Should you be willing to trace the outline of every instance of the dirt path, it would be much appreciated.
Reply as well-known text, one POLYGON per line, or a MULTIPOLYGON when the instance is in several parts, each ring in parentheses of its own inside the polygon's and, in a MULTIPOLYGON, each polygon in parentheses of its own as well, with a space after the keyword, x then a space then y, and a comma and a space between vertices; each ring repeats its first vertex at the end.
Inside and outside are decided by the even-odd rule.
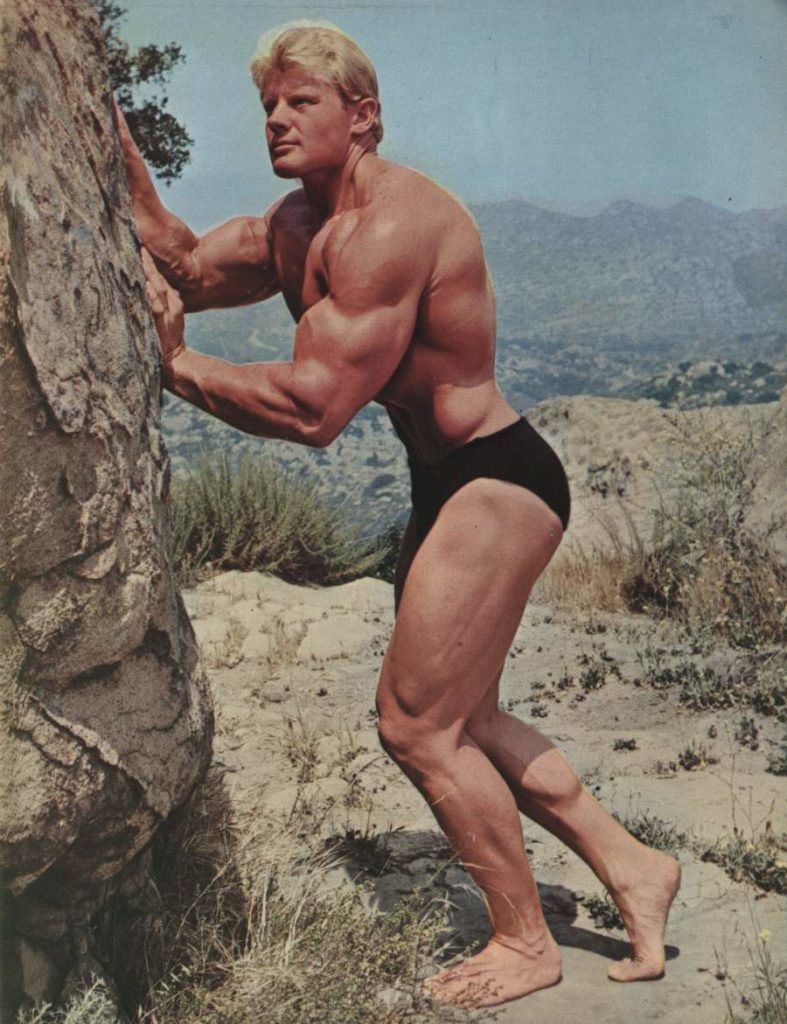
MULTIPOLYGON (((649 660, 676 654, 675 638, 646 618, 608 617, 589 624, 540 606, 529 608, 508 661, 501 694, 504 704, 553 738, 606 807, 663 841, 675 843, 685 877, 669 924, 667 978, 655 983, 620 986, 606 980, 607 966, 627 953, 622 931, 596 926, 590 912, 601 885, 575 856, 541 829, 525 821, 526 839, 550 924, 564 954, 564 983, 497 1011, 477 1014, 479 1020, 566 1022, 581 1018, 610 1024, 657 1021, 662 1024, 721 1024, 728 999, 739 1010, 740 993, 753 990, 753 953, 764 934, 776 959, 785 960, 785 898, 731 878, 721 865, 701 860, 702 851, 739 831, 743 853, 770 828, 777 833, 785 830, 785 779, 766 772, 768 752, 775 750, 779 729, 774 721, 741 709, 696 713, 677 706, 675 692, 636 684, 649 660)), ((227 573, 185 594, 213 686, 217 710, 216 760, 226 768, 226 784, 239 821, 290 820, 299 815, 330 837, 354 836, 355 865, 332 871, 325 884, 350 884, 353 871, 384 868, 374 882, 374 901, 384 910, 416 886, 446 895, 454 906, 452 921, 462 943, 483 941, 487 926, 478 893, 465 871, 451 860, 426 805, 377 746, 373 701, 376 676, 392 622, 392 593, 389 585, 368 579, 330 589, 298 588, 258 573, 227 573)))

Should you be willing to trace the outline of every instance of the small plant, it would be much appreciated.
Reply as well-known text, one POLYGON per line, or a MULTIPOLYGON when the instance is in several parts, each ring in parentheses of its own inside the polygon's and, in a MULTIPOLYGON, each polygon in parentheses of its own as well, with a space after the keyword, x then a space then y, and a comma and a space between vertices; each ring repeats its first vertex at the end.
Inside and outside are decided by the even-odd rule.
POLYGON ((776 836, 769 821, 763 830, 750 840, 746 840, 741 832, 736 827, 732 839, 720 840, 701 852, 701 860, 718 864, 734 881, 746 881, 765 891, 772 891, 783 895, 787 894, 787 836, 776 836))
POLYGON ((675 826, 654 815, 643 813, 636 813, 619 819, 625 828, 637 839, 648 847, 670 853, 676 853, 687 845, 688 837, 675 826))
POLYGON ((248 629, 235 618, 229 617, 224 638, 220 640, 209 642, 205 649, 207 666, 215 669, 222 668, 233 668, 242 660, 241 649, 243 641, 248 634, 248 629))
POLYGON ((787 776, 787 740, 782 740, 779 749, 775 752, 769 751, 767 756, 768 760, 767 771, 773 775, 782 776, 787 776))
POLYGON ((585 898, 583 904, 597 927, 608 929, 624 929, 624 923, 617 908, 609 895, 605 893, 601 895, 592 895, 585 898))
POLYGON ((17 1024, 119 1024, 121 1017, 116 1004, 104 983, 96 980, 90 987, 83 987, 73 994, 61 1009, 45 1003, 36 1009, 21 1011, 17 1019, 17 1024))
POLYGON ((636 738, 623 739, 625 738, 619 738, 614 740, 613 745, 613 751, 633 751, 638 749, 636 738))
POLYGON ((693 741, 678 754, 677 763, 684 771, 696 771, 705 768, 706 766, 718 763, 718 758, 708 753, 703 743, 697 744, 693 741))
POLYGON ((286 756, 295 769, 297 781, 301 783, 308 783, 314 781, 319 760, 319 734, 316 728, 309 725, 300 711, 295 718, 284 716, 285 735, 283 741, 286 756))
MULTIPOLYGON (((579 684, 584 694, 600 689, 613 677, 620 678, 620 671, 605 650, 591 654, 583 653, 579 656, 579 661, 582 666, 578 679, 579 684)), ((566 688, 573 684, 573 677, 565 677, 557 684, 560 689, 566 688), (569 683, 563 684, 565 679, 569 679, 569 683)))
POLYGON ((760 930, 757 938, 756 953, 752 957, 755 969, 755 991, 741 994, 741 1002, 747 1006, 747 1013, 745 1018, 738 1015, 733 1009, 727 995, 727 1015, 724 1024, 783 1024, 787 1019, 787 965, 777 963, 774 959, 769 947, 771 937, 769 932, 760 930))
POLYGON ((268 667, 271 673, 275 672, 286 666, 294 664, 297 660, 298 649, 306 633, 306 624, 297 625, 287 623, 279 616, 273 616, 270 628, 270 643, 267 656, 268 667))
POLYGON ((740 745, 754 751, 759 750, 759 728, 753 718, 744 716, 741 719, 738 727, 735 732, 734 737, 740 745))
POLYGON ((326 843, 326 851, 332 856, 349 862, 355 870, 360 872, 363 876, 375 878, 392 869, 393 857, 391 843, 392 833, 378 833, 370 824, 368 817, 364 829, 347 828, 342 835, 331 837, 326 843))

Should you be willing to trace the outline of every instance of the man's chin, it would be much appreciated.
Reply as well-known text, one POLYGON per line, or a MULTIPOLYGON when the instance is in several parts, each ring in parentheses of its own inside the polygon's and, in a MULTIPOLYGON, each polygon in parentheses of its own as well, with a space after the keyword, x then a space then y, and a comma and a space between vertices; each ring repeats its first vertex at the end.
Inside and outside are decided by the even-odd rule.
POLYGON ((295 169, 273 163, 272 166, 273 173, 280 178, 287 179, 297 178, 299 176, 299 172, 295 169))

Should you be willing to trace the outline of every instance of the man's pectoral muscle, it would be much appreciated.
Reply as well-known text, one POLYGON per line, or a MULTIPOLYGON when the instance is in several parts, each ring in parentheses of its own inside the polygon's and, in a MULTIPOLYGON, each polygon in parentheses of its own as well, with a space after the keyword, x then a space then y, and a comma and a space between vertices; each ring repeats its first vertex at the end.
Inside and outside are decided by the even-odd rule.
POLYGON ((293 360, 287 363, 255 363, 236 365, 186 349, 163 368, 168 389, 236 427, 262 437, 286 439, 321 448, 332 442, 358 410, 378 394, 397 368, 411 340, 426 276, 403 239, 387 237, 382 252, 378 232, 359 227, 338 246, 325 245, 324 270, 331 291, 303 315, 296 329, 293 360))

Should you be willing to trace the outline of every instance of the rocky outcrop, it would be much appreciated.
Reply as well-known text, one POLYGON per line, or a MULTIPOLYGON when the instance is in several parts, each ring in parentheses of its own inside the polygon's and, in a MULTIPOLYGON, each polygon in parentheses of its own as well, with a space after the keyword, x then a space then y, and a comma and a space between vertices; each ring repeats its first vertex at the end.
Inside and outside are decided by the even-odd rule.
POLYGON ((148 845, 159 825, 189 794, 209 755, 212 716, 193 635, 166 556, 168 460, 159 429, 160 387, 156 340, 146 303, 123 168, 117 147, 98 21, 90 3, 72 0, 49 4, 15 0, 2 16, 0 112, 3 164, 0 252, 0 851, 10 969, 2 986, 6 1003, 21 996, 56 998, 68 972, 88 953, 85 926, 118 874, 148 845))

